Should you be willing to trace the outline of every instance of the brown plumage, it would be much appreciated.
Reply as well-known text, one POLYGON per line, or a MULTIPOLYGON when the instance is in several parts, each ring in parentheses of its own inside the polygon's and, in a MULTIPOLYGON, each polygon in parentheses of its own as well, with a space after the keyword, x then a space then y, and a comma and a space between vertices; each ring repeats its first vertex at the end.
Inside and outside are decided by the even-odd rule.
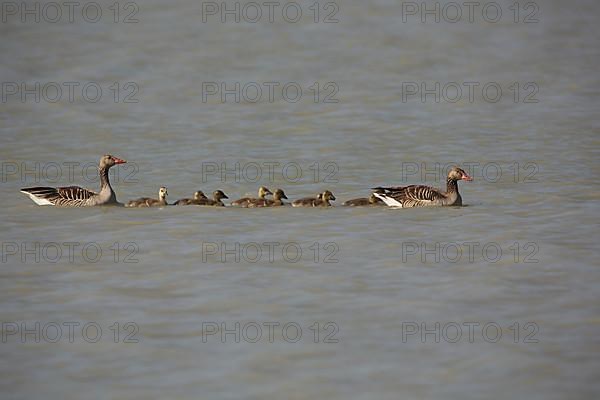
POLYGON ((288 199, 283 190, 281 189, 276 189, 273 195, 273 199, 254 199, 248 203, 248 208, 261 207, 271 207, 284 206, 285 204, 281 199, 288 199))
POLYGON ((168 205, 166 199, 168 192, 166 187, 160 187, 158 194, 158 199, 144 197, 129 201, 126 205, 126 207, 160 207, 168 205))
POLYGON ((347 202, 342 203, 343 206, 380 206, 385 204, 384 202, 375 196, 375 194, 371 194, 370 197, 366 198, 358 198, 346 201, 347 202))
POLYGON ((217 190, 213 192, 213 199, 207 199, 209 198, 203 199, 195 200, 191 203, 194 205, 207 206, 215 206, 224 207, 225 205, 222 201, 222 199, 228 199, 228 197, 224 192, 220 190, 217 190))
POLYGON ((292 202, 292 207, 326 207, 331 206, 330 202, 336 200, 335 196, 328 189, 324 192, 319 194, 315 197, 308 197, 299 199, 292 202))
POLYGON ((115 165, 126 163, 126 161, 110 155, 104 155, 100 160, 98 168, 100 179, 100 192, 96 192, 77 186, 61 187, 57 188, 51 187, 33 187, 21 189, 21 192, 27 194, 37 205, 50 205, 64 207, 82 207, 93 206, 116 205, 123 205, 117 202, 116 196, 109 182, 109 169, 115 165))
POLYGON ((473 180, 462 168, 454 167, 449 172, 447 176, 447 188, 445 192, 439 189, 433 187, 422 185, 414 185, 403 187, 379 187, 374 189, 381 192, 373 194, 385 202, 388 206, 405 208, 412 207, 443 206, 462 206, 462 199, 458 189, 458 180, 472 181, 473 180))
POLYGON ((244 207, 248 207, 251 202, 259 200, 263 200, 265 199, 267 195, 272 195, 272 192, 267 188, 263 186, 260 186, 258 192, 258 198, 255 198, 247 197, 236 200, 231 203, 232 206, 244 207))
POLYGON ((314 197, 306 197, 295 200, 291 203, 293 208, 294 207, 313 207, 316 202, 322 198, 322 193, 321 193, 314 197))
POLYGON ((207 199, 206 195, 201 191, 196 191, 194 194, 194 198, 192 199, 188 198, 180 199, 173 203, 175 205, 190 205, 194 204, 194 201, 202 200, 207 199))

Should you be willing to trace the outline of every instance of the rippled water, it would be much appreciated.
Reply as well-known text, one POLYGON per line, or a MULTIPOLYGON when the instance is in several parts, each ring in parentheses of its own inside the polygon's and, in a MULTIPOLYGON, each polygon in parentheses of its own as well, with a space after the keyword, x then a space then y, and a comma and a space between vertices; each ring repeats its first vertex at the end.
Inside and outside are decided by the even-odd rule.
MULTIPOLYGON (((417 14, 403 23, 401 1, 338 1, 337 23, 313 23, 310 2, 299 2, 305 13, 300 22, 221 23, 216 15, 202 22, 202 2, 180 1, 138 1, 137 23, 121 23, 132 10, 120 5, 119 23, 114 23, 110 3, 99 2, 104 12, 100 21, 23 22, 11 15, 0 26, 1 82, 99 84, 104 96, 94 104, 75 91, 74 103, 9 95, 0 107, 2 178, 2 225, 0 383, 4 398, 369 398, 592 398, 599 393, 598 220, 599 205, 599 7, 597 1, 539 1, 535 24, 521 22, 533 9, 522 9, 516 24, 510 2, 500 2, 503 20, 490 24, 477 13, 474 23, 421 23, 417 14), (444 186, 444 164, 470 165, 475 181, 460 183, 464 208, 391 210, 383 208, 280 209, 188 208, 134 209, 58 209, 36 206, 18 191, 20 187, 45 184, 97 186, 92 169, 81 168, 109 152, 130 161, 114 171, 113 181, 119 200, 154 195, 161 184, 169 188, 170 200, 222 188, 233 199, 256 192, 257 186, 282 187, 292 199, 331 189, 337 197, 336 205, 352 197, 366 196, 372 186, 422 183, 444 186), (236 104, 231 94, 223 104, 217 95, 203 101, 203 82, 234 83, 296 82, 304 91, 296 104, 281 98, 236 104), (403 101, 403 82, 479 83, 474 101, 410 97, 403 101), (501 86, 504 96, 495 104, 482 97, 481 88, 492 81, 501 86), (137 103, 122 102, 134 90, 125 84, 133 82, 137 103), (310 88, 317 81, 321 90, 318 104, 310 88), (336 103, 322 103, 337 86, 336 103), (71 178, 64 162, 78 162, 71 178), (70 343, 67 323, 77 323, 70 343), (255 180, 255 165, 261 165, 262 179, 255 180), (265 163, 277 163, 272 178, 265 163), (519 83, 519 102, 514 102, 515 82, 519 83), (52 343, 58 324, 63 335, 52 343), (214 326, 234 331, 222 336, 214 326), (263 336, 254 344, 258 325, 263 336), (115 81, 121 92, 114 102, 115 81), (304 173, 297 180, 291 168, 304 173), (223 180, 221 166, 230 169, 223 180)), ((320 21, 332 11, 321 1, 320 21)))

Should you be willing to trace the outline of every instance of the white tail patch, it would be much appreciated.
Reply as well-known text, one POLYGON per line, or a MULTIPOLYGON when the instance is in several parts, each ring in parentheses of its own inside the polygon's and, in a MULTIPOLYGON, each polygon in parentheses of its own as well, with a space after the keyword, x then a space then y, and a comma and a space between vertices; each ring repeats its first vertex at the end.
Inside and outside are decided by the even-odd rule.
POLYGON ((389 207, 403 208, 403 204, 394 199, 384 194, 378 193, 373 193, 376 197, 383 201, 386 205, 391 206, 389 207))
POLYGON ((21 191, 21 193, 23 193, 29 196, 29 198, 37 204, 37 205, 46 206, 48 205, 53 206, 54 204, 48 200, 43 198, 38 197, 30 193, 25 191, 21 191))

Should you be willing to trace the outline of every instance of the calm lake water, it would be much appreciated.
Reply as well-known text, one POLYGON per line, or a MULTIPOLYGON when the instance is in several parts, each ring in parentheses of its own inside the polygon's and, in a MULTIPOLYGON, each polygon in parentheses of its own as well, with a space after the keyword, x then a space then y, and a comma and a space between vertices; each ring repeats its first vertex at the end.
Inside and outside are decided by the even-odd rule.
POLYGON ((517 11, 511 1, 474 9, 470 23, 468 8, 439 3, 439 24, 432 13, 422 24, 420 2, 410 4, 388 0, 320 2, 301 1, 269 10, 251 5, 239 4, 240 23, 226 13, 221 23, 221 2, 174 1, 98 2, 102 14, 85 2, 72 13, 39 3, 39 24, 17 7, 3 10, 0 32, 2 98, 0 117, 2 177, 0 300, 2 328, 0 389, 6 399, 54 398, 365 399, 595 398, 600 391, 599 220, 600 96, 600 4, 595 0, 521 2, 517 11), (277 209, 123 208, 59 209, 35 206, 18 188, 37 185, 98 187, 94 165, 105 152, 129 161, 111 172, 119 201, 156 194, 159 186, 168 186, 170 201, 221 188, 232 199, 254 194, 259 185, 284 188, 290 200, 330 189, 340 205, 344 200, 368 195, 371 186, 421 184, 444 187, 447 166, 461 164, 475 179, 459 184, 466 208, 392 210, 385 208, 277 209), (293 24, 298 7, 303 16, 293 24))

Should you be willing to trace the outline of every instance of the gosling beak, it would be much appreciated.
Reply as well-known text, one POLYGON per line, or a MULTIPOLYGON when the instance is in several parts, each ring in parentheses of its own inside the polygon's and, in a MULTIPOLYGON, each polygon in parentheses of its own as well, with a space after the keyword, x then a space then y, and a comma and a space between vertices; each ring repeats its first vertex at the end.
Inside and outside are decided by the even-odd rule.
POLYGON ((128 162, 124 160, 113 156, 113 157, 115 164, 122 164, 128 162))
POLYGON ((466 173, 462 175, 461 179, 467 181, 473 181, 473 178, 467 174, 466 173))
POLYGON ((281 197, 283 199, 288 199, 288 197, 284 194, 282 194, 281 197))
POLYGON ((229 199, 229 197, 227 195, 223 194, 223 198, 225 199, 229 199))
POLYGON ((332 201, 335 201, 336 199, 336 197, 332 195, 331 198, 332 201))

